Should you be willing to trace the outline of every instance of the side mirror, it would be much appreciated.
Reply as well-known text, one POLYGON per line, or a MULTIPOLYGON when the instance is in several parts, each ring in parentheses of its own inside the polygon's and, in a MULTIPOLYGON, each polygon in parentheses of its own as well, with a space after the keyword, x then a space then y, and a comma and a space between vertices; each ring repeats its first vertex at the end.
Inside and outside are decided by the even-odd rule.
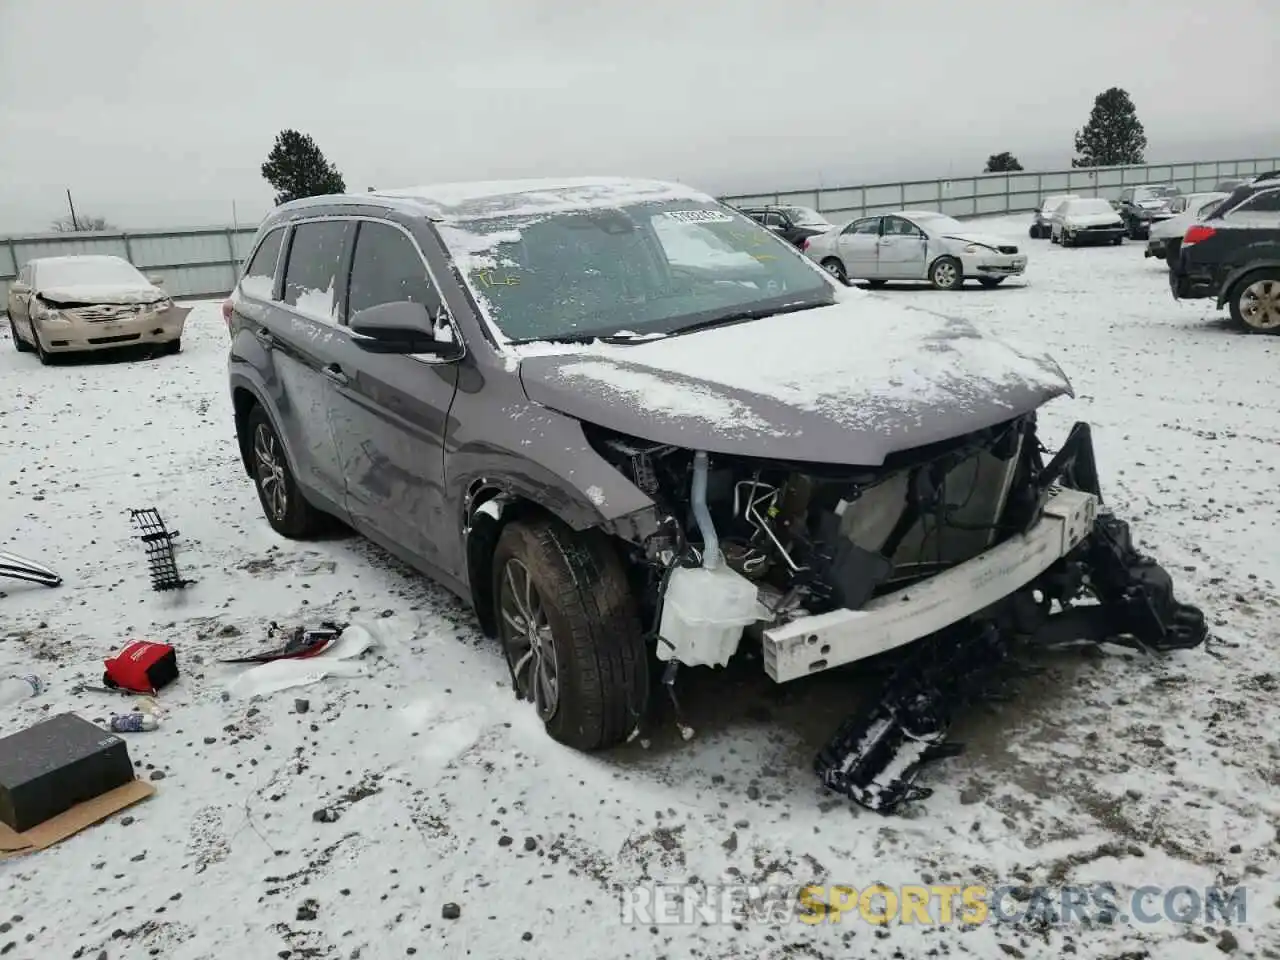
POLYGON ((771 224, 767 226, 770 231, 779 234, 783 233, 786 229, 784 225, 778 224, 771 224))
POLYGON ((23 295, 30 293, 32 289, 27 284, 14 281, 9 286, 9 291, 14 294, 23 295))
POLYGON ((164 278, 157 275, 150 275, 145 279, 154 286, 163 286, 164 282, 164 278))
POLYGON ((389 354, 428 354, 445 359, 456 359, 462 356, 462 345, 456 341, 453 328, 446 322, 443 307, 439 324, 434 322, 431 314, 425 306, 408 300, 382 304, 359 311, 350 318, 349 326, 356 345, 367 352, 389 354))

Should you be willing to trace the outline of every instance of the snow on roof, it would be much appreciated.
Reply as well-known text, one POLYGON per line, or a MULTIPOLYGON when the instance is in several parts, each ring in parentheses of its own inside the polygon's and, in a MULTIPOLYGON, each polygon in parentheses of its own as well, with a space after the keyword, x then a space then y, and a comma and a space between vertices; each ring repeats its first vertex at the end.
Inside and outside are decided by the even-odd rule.
POLYGON ((532 216, 585 209, 614 207, 652 201, 683 200, 698 202, 715 202, 711 195, 674 182, 616 177, 576 177, 446 183, 375 191, 365 196, 377 196, 415 201, 436 211, 440 218, 454 221, 515 216, 532 216))

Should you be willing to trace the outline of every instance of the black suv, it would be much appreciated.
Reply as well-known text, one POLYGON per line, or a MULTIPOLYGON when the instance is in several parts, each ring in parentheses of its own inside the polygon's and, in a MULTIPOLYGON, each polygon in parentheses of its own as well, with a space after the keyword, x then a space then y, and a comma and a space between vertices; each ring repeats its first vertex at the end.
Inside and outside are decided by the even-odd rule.
POLYGON ((1174 299, 1215 298, 1219 310, 1226 304, 1235 323, 1253 332, 1280 334, 1280 174, 1271 173, 1241 185, 1204 220, 1191 226, 1183 238, 1178 261, 1170 270, 1169 280, 1174 299))
POLYGON ((816 211, 806 207, 793 205, 768 205, 763 206, 739 207, 739 211, 745 214, 799 248, 803 248, 804 241, 810 237, 827 232, 835 226, 816 211))
POLYGON ((1182 192, 1172 184, 1128 187, 1123 190, 1116 204, 1116 208, 1125 224, 1128 237, 1135 240, 1148 238, 1151 224, 1174 217, 1170 207, 1173 199, 1182 192))

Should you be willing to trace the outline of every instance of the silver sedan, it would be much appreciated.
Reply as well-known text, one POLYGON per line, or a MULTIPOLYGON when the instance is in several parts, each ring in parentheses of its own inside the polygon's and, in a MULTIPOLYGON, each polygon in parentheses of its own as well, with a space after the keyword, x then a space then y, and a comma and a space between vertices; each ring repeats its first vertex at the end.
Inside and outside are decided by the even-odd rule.
POLYGON ((1008 277, 1024 274, 1028 258, 1014 243, 1002 237, 983 233, 949 216, 933 211, 900 211, 891 214, 861 218, 804 241, 804 253, 844 283, 855 279, 868 281, 875 287, 889 281, 927 281, 938 289, 956 290, 969 278, 986 287, 995 287, 1008 277))

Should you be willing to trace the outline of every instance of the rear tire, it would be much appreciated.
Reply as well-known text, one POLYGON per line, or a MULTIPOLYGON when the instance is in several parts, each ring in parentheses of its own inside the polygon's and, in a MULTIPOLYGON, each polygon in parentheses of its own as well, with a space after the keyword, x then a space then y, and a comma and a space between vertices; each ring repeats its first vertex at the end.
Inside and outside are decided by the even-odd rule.
POLYGON ((869 287, 873 289, 877 289, 885 287, 887 284, 887 280, 877 279, 866 281, 869 287))
POLYGON ((1252 333, 1280 335, 1280 269, 1265 268, 1253 272, 1240 279, 1233 287, 1228 300, 1230 314, 1234 322, 1252 333))
POLYGON ((623 563, 609 538, 598 531, 576 533, 555 519, 512 520, 502 531, 493 556, 492 587, 498 631, 517 697, 531 700, 550 737, 574 749, 590 751, 613 746, 626 740, 641 718, 649 696, 649 665, 639 616, 623 563), (546 681, 535 689, 536 678, 546 681))
POLYGON ((848 276, 842 261, 834 257, 829 257, 821 261, 821 266, 830 274, 843 284, 847 285, 849 283, 848 276))
POLYGON ((963 282, 963 268, 961 262, 951 256, 944 256, 938 258, 930 268, 929 273, 930 282, 936 289, 952 291, 960 289, 963 282))
POLYGON ((165 344, 162 352, 166 355, 175 355, 181 353, 182 347, 181 337, 165 344))
POLYGON ((8 318, 9 327, 16 351, 20 353, 28 353, 32 352, 32 347, 21 338, 14 322, 10 315, 8 318))
POLYGON ((284 446, 263 407, 255 405, 247 420, 251 473, 264 514, 274 531, 290 539, 304 540, 319 532, 322 526, 323 516, 305 500, 290 469, 284 446))
POLYGON ((1033 224, 1029 230, 1029 236, 1033 239, 1041 239, 1041 232, 1038 225, 1033 224))

